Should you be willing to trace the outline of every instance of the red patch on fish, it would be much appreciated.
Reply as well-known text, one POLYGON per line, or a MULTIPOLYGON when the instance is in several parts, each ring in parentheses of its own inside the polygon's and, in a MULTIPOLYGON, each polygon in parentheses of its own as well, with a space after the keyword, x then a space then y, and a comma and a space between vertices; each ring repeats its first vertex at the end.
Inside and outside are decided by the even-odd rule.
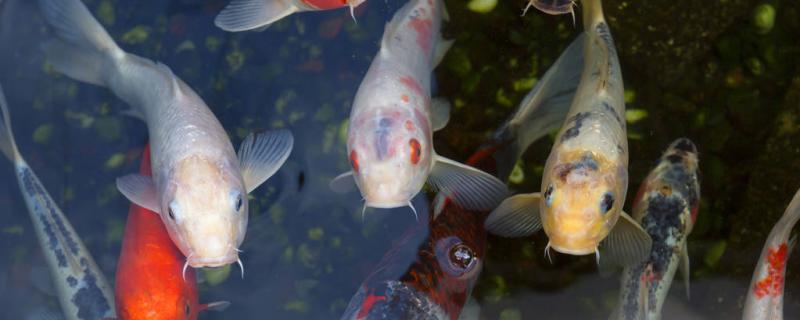
POLYGON ((409 96, 404 94, 402 95, 401 96, 401 101, 402 101, 406 103, 410 102, 409 101, 409 96))
POLYGON ((385 296, 378 296, 369 294, 371 295, 366 297, 363 303, 361 308, 356 316, 356 319, 364 319, 368 315, 370 311, 376 302, 387 300, 385 296))
POLYGON ((420 18, 412 18, 409 22, 409 26, 415 30, 417 34, 416 41, 420 48, 427 52, 430 52, 431 46, 431 38, 432 20, 428 19, 420 18))
POLYGON ((310 6, 321 10, 334 9, 342 7, 348 4, 346 0, 302 0, 302 2, 310 6))
POLYGON ((787 257, 787 247, 786 243, 782 243, 778 248, 773 247, 768 249, 767 258, 768 268, 767 275, 762 279, 755 283, 753 290, 758 298, 762 298, 767 295, 775 297, 782 295, 783 290, 785 265, 787 257))
POLYGON ((424 96, 427 94, 426 93, 421 86, 418 81, 412 77, 408 76, 404 76, 400 78, 400 82, 410 89, 416 94, 419 96, 424 96))

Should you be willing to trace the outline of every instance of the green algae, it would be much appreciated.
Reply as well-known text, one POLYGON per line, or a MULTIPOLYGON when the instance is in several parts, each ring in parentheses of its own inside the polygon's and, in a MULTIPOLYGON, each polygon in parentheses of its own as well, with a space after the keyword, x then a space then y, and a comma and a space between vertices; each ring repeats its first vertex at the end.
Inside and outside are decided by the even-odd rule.
POLYGON ((142 25, 138 25, 128 31, 122 35, 121 40, 123 43, 130 44, 141 44, 148 40, 150 33, 152 29, 150 27, 142 25))

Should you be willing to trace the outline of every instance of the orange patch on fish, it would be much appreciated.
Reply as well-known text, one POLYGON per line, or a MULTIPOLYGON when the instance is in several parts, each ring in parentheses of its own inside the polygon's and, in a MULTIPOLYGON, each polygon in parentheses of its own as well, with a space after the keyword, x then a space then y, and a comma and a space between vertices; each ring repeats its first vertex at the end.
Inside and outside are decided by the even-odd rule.
POLYGON ((421 86, 418 81, 417 81, 413 78, 409 76, 404 76, 400 78, 400 82, 419 96, 424 96, 427 94, 426 93, 421 86))
POLYGON ((755 284, 753 290, 755 294, 758 298, 762 298, 767 295, 775 297, 782 295, 784 280, 784 273, 787 256, 787 247, 786 243, 783 243, 776 248, 769 248, 766 259, 768 263, 768 272, 766 276, 755 284))
POLYGON ((416 41, 419 46, 426 52, 430 52, 431 46, 431 37, 432 21, 429 19, 417 18, 415 19, 410 19, 409 26, 415 30, 417 34, 416 41))
POLYGON ((409 99, 408 95, 403 94, 402 96, 401 94, 401 101, 405 102, 406 103, 410 102, 409 101, 409 99))

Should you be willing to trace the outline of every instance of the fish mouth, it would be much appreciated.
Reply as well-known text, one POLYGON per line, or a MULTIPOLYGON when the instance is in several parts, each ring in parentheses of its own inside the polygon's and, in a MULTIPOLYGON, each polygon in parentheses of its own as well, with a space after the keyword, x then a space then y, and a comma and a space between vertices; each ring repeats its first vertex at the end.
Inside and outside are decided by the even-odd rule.
POLYGON ((435 302, 429 296, 402 282, 393 280, 378 283, 372 286, 361 286, 358 292, 354 295, 341 319, 449 319, 444 309, 435 302))
POLYGON ((188 265, 194 268, 213 267, 220 267, 237 262, 238 258, 238 252, 234 251, 233 252, 220 257, 199 257, 191 256, 187 261, 188 265))
POLYGON ((374 208, 387 209, 397 208, 401 207, 408 206, 410 202, 407 200, 403 201, 380 201, 376 202, 370 201, 365 202, 365 206, 374 208))
POLYGON ((593 254, 597 251, 597 247, 587 248, 572 248, 556 245, 551 243, 549 247, 550 248, 561 253, 572 255, 586 255, 593 254))

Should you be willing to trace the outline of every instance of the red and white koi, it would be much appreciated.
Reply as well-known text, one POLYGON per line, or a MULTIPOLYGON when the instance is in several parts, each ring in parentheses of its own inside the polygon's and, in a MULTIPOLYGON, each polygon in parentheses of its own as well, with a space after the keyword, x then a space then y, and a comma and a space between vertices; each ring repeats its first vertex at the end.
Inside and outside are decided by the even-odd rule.
POLYGON ((96 320, 116 317, 113 290, 67 218, 51 197, 35 174, 18 151, 12 131, 7 103, 0 87, 0 112, 3 116, 0 120, 0 150, 14 165, 18 182, 36 232, 37 237, 50 271, 51 278, 54 282, 62 312, 68 320, 96 320))
POLYGON ((756 320, 763 319, 778 320, 783 319, 783 305, 785 274, 787 261, 797 242, 796 236, 790 239, 791 231, 800 218, 800 190, 794 196, 783 215, 774 226, 768 236, 752 278, 745 303, 742 320, 756 320))
POLYGON ((366 0, 232 0, 215 19, 215 25, 226 31, 234 32, 252 30, 261 30, 285 17, 297 12, 331 10, 338 9, 344 7, 349 7, 351 15, 355 21, 354 9, 366 0))
POLYGON ((676 271, 680 268, 683 275, 688 297, 689 289, 689 262, 687 246, 687 239, 696 220, 699 205, 700 195, 698 156, 696 146, 688 139, 682 138, 672 142, 642 184, 633 205, 633 218, 640 224, 653 240, 649 257, 646 261, 629 266, 623 270, 619 300, 612 319, 640 320, 644 319, 655 320, 660 319, 662 307, 667 295, 676 271))
POLYGON ((244 238, 248 219, 247 195, 277 171, 289 156, 294 140, 288 129, 249 135, 244 141, 237 156, 226 132, 202 99, 185 83, 172 73, 167 66, 126 52, 119 47, 92 15, 80 0, 38 0, 45 19, 53 28, 58 38, 47 42, 44 49, 49 62, 59 71, 76 80, 110 88, 117 96, 134 108, 132 113, 146 122, 152 147, 152 159, 153 177, 131 174, 118 179, 117 186, 121 193, 137 205, 160 214, 172 240, 187 258, 187 265, 194 267, 214 267, 239 262, 238 249, 244 238))
POLYGON ((331 185, 334 190, 347 190, 353 177, 365 201, 365 207, 392 208, 410 205, 410 201, 421 189, 427 180, 434 189, 448 193, 454 200, 467 209, 491 209, 506 195, 506 186, 492 175, 435 154, 432 143, 432 132, 444 127, 449 117, 449 107, 444 103, 433 104, 431 100, 430 81, 432 70, 450 44, 440 40, 440 28, 445 9, 442 0, 412 0, 399 9, 385 29, 381 46, 357 92, 349 120, 347 150, 352 170, 336 178, 331 185))
POLYGON ((595 254, 600 259, 599 247, 602 240, 606 258, 618 265, 625 266, 645 260, 650 250, 651 240, 645 231, 622 210, 627 190, 628 176, 627 170, 628 160, 623 82, 619 63, 611 34, 604 18, 600 0, 585 0, 584 5, 584 69, 567 118, 557 136, 544 170, 541 189, 545 193, 521 194, 507 199, 487 218, 487 228, 493 233, 504 236, 528 236, 542 227, 550 239, 547 247, 563 253, 575 255, 595 254))

